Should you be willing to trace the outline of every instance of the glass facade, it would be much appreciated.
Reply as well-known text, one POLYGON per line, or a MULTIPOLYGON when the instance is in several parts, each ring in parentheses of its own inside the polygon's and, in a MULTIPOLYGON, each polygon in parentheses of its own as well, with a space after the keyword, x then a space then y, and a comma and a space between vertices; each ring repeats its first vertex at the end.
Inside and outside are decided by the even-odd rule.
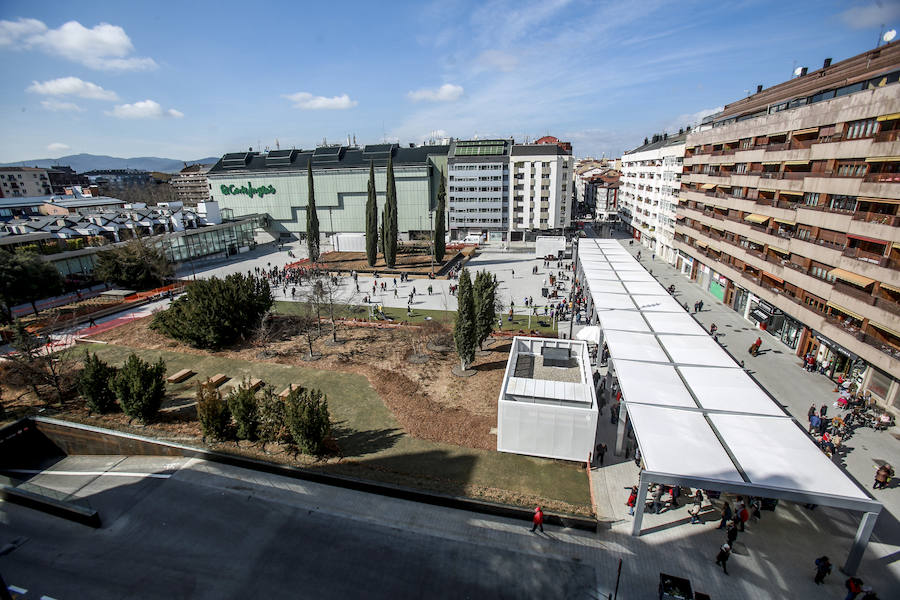
POLYGON ((160 241, 169 260, 176 263, 190 260, 219 253, 236 254, 243 248, 250 248, 254 243, 254 232, 257 225, 251 219, 207 228, 186 231, 176 236, 167 236, 160 241))

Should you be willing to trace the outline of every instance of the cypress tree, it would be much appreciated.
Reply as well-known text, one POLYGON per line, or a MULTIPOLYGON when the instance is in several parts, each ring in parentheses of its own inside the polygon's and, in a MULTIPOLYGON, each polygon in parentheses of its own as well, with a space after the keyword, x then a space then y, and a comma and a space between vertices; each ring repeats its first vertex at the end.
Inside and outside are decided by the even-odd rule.
POLYGON ((384 245, 384 250, 385 262, 388 268, 393 268, 396 262, 398 239, 398 230, 397 207, 396 188, 391 156, 389 156, 387 167, 387 177, 386 200, 383 225, 385 234, 384 245))
POLYGON ((314 189, 314 183, 312 171, 312 157, 311 155, 308 164, 308 194, 307 217, 306 229, 307 235, 307 243, 310 261, 314 263, 318 261, 320 254, 320 239, 319 224, 315 202, 314 189))
POLYGON ((458 301, 458 308, 456 321, 454 329, 454 340, 457 353, 460 359, 460 366, 463 371, 474 361, 477 342, 477 329, 473 289, 468 269, 463 269, 459 278, 458 301))
POLYGON ((479 349, 492 333, 496 317, 495 306, 495 293, 496 289, 492 276, 485 270, 477 272, 474 287, 474 299, 476 319, 476 337, 479 349))
POLYGON ((375 182, 374 169, 374 164, 370 160, 370 169, 368 187, 368 196, 366 206, 366 249, 367 263, 372 268, 376 263, 378 251, 378 225, 377 206, 375 182))
POLYGON ((446 196, 445 177, 442 169, 440 177, 440 182, 438 191, 434 230, 434 253, 435 261, 439 263, 443 260, 446 251, 445 242, 445 212, 446 196))

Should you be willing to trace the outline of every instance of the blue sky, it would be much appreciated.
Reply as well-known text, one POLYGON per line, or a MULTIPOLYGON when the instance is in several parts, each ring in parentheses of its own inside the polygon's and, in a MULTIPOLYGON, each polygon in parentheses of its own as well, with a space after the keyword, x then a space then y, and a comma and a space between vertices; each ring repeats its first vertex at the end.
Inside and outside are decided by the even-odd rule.
POLYGON ((6 0, 0 6, 0 161, 5 162, 86 152, 126 157, 153 155, 188 160, 255 146, 311 147, 325 139, 335 143, 355 134, 361 144, 381 141, 422 142, 433 135, 534 138, 548 133, 573 142, 576 156, 619 155, 655 132, 674 129, 744 95, 759 83, 769 86, 789 78, 794 65, 819 68, 825 56, 840 60, 874 47, 882 24, 900 29, 900 2, 863 0, 693 2, 556 0, 401 2, 120 2, 25 2, 6 0))

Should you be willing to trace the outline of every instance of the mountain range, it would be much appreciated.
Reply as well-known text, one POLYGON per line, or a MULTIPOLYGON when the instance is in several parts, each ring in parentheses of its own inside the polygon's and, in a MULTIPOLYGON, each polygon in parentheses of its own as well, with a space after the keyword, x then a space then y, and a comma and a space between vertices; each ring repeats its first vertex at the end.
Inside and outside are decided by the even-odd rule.
POLYGON ((28 160, 11 163, 0 164, 0 166, 15 166, 48 167, 56 165, 69 166, 77 172, 82 173, 94 170, 129 169, 175 173, 183 169, 185 165, 202 164, 215 164, 220 157, 209 157, 188 161, 156 157, 145 157, 123 158, 101 155, 95 155, 82 153, 53 159, 49 158, 28 160))

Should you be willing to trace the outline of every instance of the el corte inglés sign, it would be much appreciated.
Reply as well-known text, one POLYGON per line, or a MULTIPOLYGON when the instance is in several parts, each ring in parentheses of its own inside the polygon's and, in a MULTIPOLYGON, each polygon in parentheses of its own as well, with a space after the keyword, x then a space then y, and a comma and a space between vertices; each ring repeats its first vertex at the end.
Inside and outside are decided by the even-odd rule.
POLYGON ((274 186, 270 185, 264 185, 260 187, 253 187, 251 183, 247 182, 246 186, 226 185, 221 185, 220 188, 221 192, 225 195, 245 195, 251 198, 257 196, 261 198, 267 195, 275 194, 276 190, 274 186))

